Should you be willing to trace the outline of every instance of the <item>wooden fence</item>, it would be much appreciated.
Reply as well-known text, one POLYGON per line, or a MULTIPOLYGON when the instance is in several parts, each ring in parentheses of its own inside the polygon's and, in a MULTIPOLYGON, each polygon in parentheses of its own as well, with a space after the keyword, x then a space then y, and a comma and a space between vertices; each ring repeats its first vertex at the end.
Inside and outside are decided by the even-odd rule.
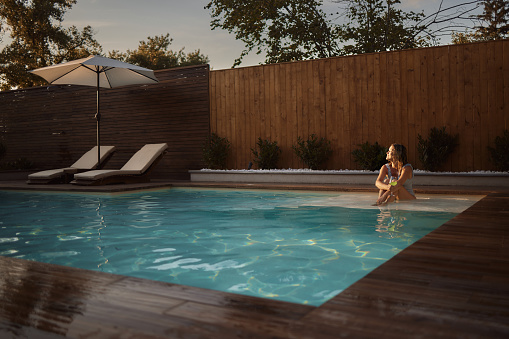
MULTIPOLYGON (((332 141, 334 153, 326 169, 357 169, 351 152, 366 141, 386 145, 397 141, 408 146, 409 160, 418 169, 417 136, 427 137, 430 128, 446 126, 448 132, 459 135, 459 148, 443 166, 444 171, 491 170, 487 149, 504 130, 509 128, 509 40, 399 51, 225 70, 209 71, 208 65, 157 71, 161 83, 144 86, 131 86, 101 91, 101 132, 103 145, 115 145, 119 150, 105 168, 119 168, 138 148, 147 143, 167 142, 170 146, 168 154, 157 168, 156 176, 178 179, 188 178, 187 170, 203 168, 201 147, 210 130, 228 139, 232 145, 228 168, 243 169, 254 159, 251 150, 259 137, 278 142, 283 151, 279 164, 279 168, 300 168, 305 167, 294 154, 292 147, 299 136, 305 139, 312 133, 332 141)), ((13 91, 0 92, 0 139, 8 149, 4 161, 26 158, 42 169, 67 166, 95 144, 95 113, 96 97, 94 88, 77 86, 50 86, 13 91)))
POLYGON ((251 151, 259 137, 277 142, 283 151, 279 164, 280 168, 304 168, 292 149, 299 135, 305 139, 313 133, 332 142, 333 156, 327 165, 328 169, 358 169, 350 153, 365 141, 387 145, 396 142, 405 144, 409 151, 409 161, 419 168, 417 151, 418 135, 428 136, 430 128, 446 126, 448 133, 459 134, 459 147, 441 170, 454 171, 491 170, 493 166, 488 159, 487 145, 493 146, 495 137, 501 135, 509 126, 509 40, 389 52, 215 71, 210 72, 210 99, 211 131, 229 139, 232 145, 228 168, 245 169, 253 158, 251 151))
MULTIPOLYGON (((117 145, 117 151, 105 168, 120 168, 143 144, 168 142, 169 146, 168 152, 154 172, 154 176, 178 179, 185 179, 189 177, 187 170, 202 168, 202 145, 209 132, 209 102, 208 83, 209 65, 157 71, 156 75, 160 81, 158 84, 129 86, 101 90, 101 145, 117 145)), ((7 151, 4 161, 14 161, 22 157, 34 162, 39 169, 66 167, 73 163, 81 155, 96 144, 96 122, 94 117, 96 109, 96 95, 95 88, 82 86, 64 86, 60 85, 4 92, 0 92, 0 139, 6 147, 7 151)))

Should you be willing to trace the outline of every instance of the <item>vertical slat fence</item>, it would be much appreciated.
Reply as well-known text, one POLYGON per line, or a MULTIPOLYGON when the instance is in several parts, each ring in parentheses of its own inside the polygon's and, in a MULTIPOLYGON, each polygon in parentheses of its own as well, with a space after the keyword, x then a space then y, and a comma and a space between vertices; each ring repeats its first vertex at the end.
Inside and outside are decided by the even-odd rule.
POLYGON ((305 139, 312 134, 326 138, 332 142, 334 152, 326 169, 358 169, 351 153, 360 144, 366 142, 388 145, 394 142, 406 144, 409 151, 409 161, 417 168, 422 167, 417 155, 418 135, 427 137, 431 128, 445 126, 450 134, 459 134, 459 148, 440 169, 444 171, 470 171, 495 169, 489 161, 487 147, 493 146, 495 137, 501 135, 504 129, 509 129, 509 40, 398 51, 214 71, 210 71, 210 105, 211 131, 229 139, 233 149, 227 167, 234 169, 244 169, 253 158, 252 151, 258 138, 277 141, 283 152, 278 168, 305 168, 291 149, 299 136, 305 139))

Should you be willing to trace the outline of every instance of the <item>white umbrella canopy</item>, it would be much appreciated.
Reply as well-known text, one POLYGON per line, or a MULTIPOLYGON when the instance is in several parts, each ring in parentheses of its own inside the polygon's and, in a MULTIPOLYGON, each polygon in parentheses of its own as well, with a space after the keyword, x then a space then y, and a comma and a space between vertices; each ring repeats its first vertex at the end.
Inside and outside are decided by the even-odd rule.
POLYGON ((138 84, 146 84, 158 82, 152 70, 116 60, 103 57, 101 56, 93 55, 88 57, 46 67, 30 71, 30 72, 43 78, 51 84, 59 84, 76 85, 93 86, 97 88, 97 112, 95 116, 97 121, 98 169, 100 165, 100 87, 107 88, 138 84))
POLYGON ((32 73, 42 77, 51 84, 67 84, 91 86, 97 86, 105 88, 110 88, 127 85, 151 83, 158 82, 152 70, 127 63, 95 55, 86 58, 74 60, 69 62, 54 65, 30 71, 32 73))

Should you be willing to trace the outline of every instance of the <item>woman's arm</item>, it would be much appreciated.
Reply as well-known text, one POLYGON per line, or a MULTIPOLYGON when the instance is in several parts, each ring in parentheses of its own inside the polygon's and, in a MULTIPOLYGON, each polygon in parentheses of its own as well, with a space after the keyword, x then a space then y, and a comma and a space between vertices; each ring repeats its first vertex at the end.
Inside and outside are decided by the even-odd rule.
POLYGON ((396 182, 396 185, 392 186, 388 185, 390 186, 389 190, 393 193, 394 193, 401 189, 407 180, 412 178, 413 174, 412 168, 409 166, 404 166, 402 170, 401 174, 399 178, 396 182))
POLYGON ((388 174, 388 171, 387 166, 383 165, 380 170, 378 177, 375 183, 376 187, 382 190, 390 190, 391 186, 390 184, 387 184, 383 182, 388 174))
POLYGON ((381 205, 385 203, 386 203, 389 198, 390 195, 391 197, 391 192, 389 191, 385 191, 377 200, 376 205, 381 205))

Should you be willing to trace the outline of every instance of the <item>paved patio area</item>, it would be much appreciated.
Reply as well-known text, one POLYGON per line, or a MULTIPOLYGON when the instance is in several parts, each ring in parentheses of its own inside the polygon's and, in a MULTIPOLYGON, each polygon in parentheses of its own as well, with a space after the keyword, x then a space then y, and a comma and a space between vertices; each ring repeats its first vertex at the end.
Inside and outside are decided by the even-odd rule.
MULTIPOLYGON (((109 338, 395 338, 509 338, 509 187, 416 187, 416 193, 457 194, 482 194, 487 196, 470 208, 421 239, 320 307, 307 306, 183 286, 4 257, 0 257, 0 337, 56 338, 60 337, 109 338)), ((354 191, 377 192, 372 186, 343 185, 264 185, 175 182, 155 182, 147 184, 88 188, 59 185, 40 187, 29 186, 21 182, 0 182, 0 189, 85 190, 112 193, 141 189, 189 186, 354 191)))

